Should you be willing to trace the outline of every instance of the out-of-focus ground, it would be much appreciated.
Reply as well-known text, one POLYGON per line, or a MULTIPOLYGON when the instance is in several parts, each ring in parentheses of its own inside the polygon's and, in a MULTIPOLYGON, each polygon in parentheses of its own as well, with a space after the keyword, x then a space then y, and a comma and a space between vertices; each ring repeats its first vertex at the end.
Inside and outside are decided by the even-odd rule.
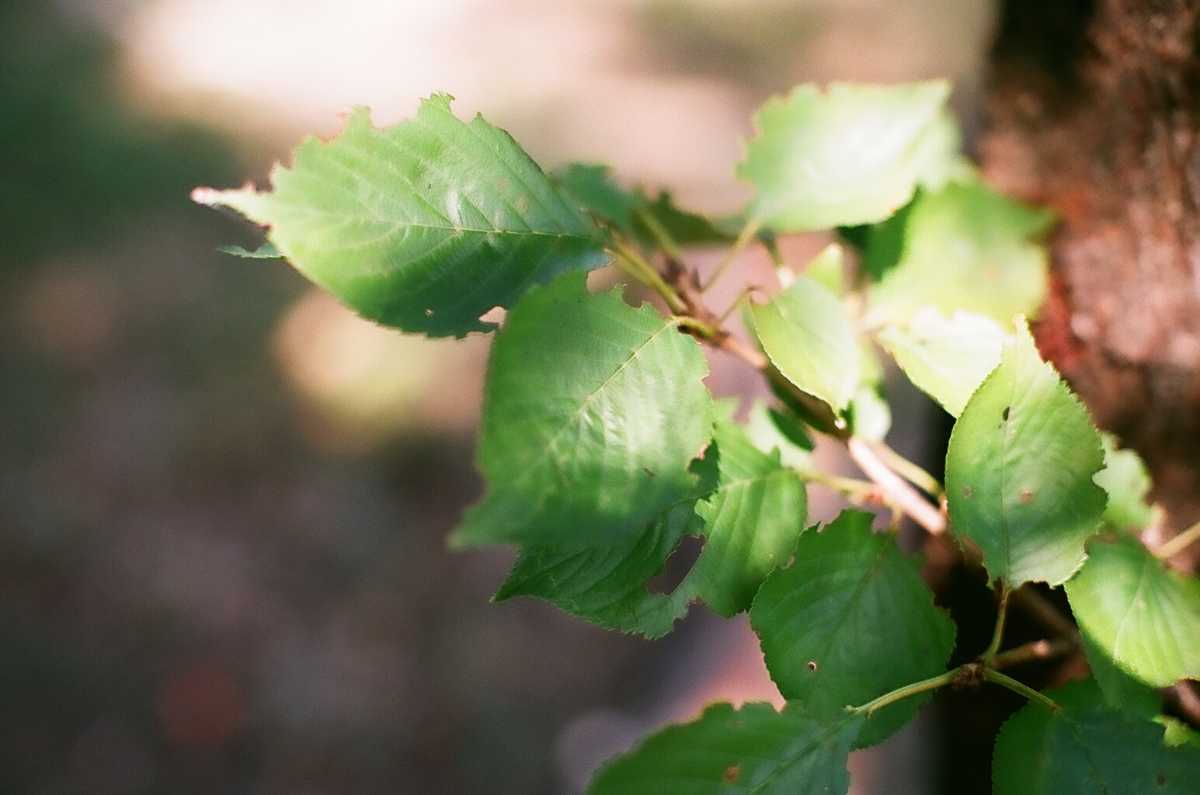
MULTIPOLYGON (((672 188, 689 204, 715 211, 734 209, 746 194, 731 176, 756 104, 802 80, 952 77, 961 85, 960 108, 971 109, 992 13, 984 0, 729 2, 485 0, 172 0, 115 2, 0 0, 0 709, 0 793, 554 793, 578 790, 596 763, 660 721, 690 717, 708 700, 773 698, 749 629, 698 610, 668 639, 653 644, 601 631, 535 602, 488 603, 511 558, 506 550, 451 554, 443 536, 480 489, 471 452, 488 340, 439 343, 401 337, 359 321, 277 263, 233 259, 214 251, 219 243, 254 243, 254 232, 187 201, 192 186, 258 180, 305 133, 333 134, 339 111, 366 103, 381 123, 402 119, 432 90, 452 92, 460 115, 481 110, 549 166, 571 159, 609 161, 621 176, 672 188)), ((939 729, 927 719, 886 746, 887 770, 856 754, 857 792, 935 791, 928 778, 939 729)), ((714 359, 713 389, 729 395, 749 388, 734 365, 714 359)), ((820 240, 795 241, 797 260, 820 240)), ((894 444, 919 448, 920 431, 894 444)))

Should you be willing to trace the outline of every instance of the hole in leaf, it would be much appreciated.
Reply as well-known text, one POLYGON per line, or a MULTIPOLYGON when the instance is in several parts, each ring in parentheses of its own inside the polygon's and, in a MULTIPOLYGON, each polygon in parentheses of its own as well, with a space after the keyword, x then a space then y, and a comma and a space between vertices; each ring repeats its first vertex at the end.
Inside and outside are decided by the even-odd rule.
POLYGON ((1003 410, 1002 415, 1002 419, 1006 422, 1008 421, 1010 414, 1010 406, 1006 406, 1003 410))
POLYGON ((809 660, 807 663, 807 667, 810 672, 816 672, 819 668, 818 663, 814 660, 809 660))
POLYGON ((973 495, 973 488, 969 485, 965 485, 962 489, 962 497, 970 499, 973 495))
POLYGON ((684 536, 676 547, 665 563, 661 572, 647 582, 647 590, 651 593, 670 594, 678 587, 693 567, 703 549, 705 538, 693 536, 684 536))

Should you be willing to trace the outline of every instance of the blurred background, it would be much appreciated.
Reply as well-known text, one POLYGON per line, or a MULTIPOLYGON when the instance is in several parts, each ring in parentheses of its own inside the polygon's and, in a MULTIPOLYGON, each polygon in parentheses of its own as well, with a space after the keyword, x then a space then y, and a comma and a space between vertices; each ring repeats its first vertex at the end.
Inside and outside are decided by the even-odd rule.
MULTIPOLYGON (((621 177, 675 190, 683 202, 712 212, 736 209, 747 193, 732 177, 755 106, 802 80, 952 78, 969 133, 994 17, 987 0, 429 0, 0 0, 0 725, 0 793, 554 793, 578 791, 596 764, 657 723, 692 717, 708 700, 776 699, 747 626, 696 610, 672 635, 656 644, 601 631, 533 601, 488 604, 512 557, 506 550, 451 554, 443 538, 482 487, 471 460, 488 339, 432 342, 388 333, 355 318, 278 263, 236 259, 215 252, 220 243, 256 244, 254 231, 188 202, 192 187, 258 181, 305 133, 333 134, 349 106, 370 105, 379 124, 401 120, 435 89, 453 93, 460 117, 481 110, 549 168, 570 159, 610 162, 621 177)), ((931 710, 882 748, 853 756, 856 792, 988 792, 986 770, 937 762, 962 752, 931 710)), ((721 361, 714 361, 714 387, 727 394, 750 388, 721 361)), ((894 446, 919 449, 920 430, 894 446)))

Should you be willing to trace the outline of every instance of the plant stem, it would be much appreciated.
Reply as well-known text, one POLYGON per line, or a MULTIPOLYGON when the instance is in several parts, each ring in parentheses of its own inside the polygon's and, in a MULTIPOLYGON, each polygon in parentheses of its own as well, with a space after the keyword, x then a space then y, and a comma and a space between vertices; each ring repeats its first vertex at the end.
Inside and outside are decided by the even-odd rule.
POLYGON ((1170 539, 1154 550, 1155 556, 1162 560, 1167 560, 1181 552, 1191 544, 1200 540, 1200 522, 1197 522, 1170 539))
POLYGON ((945 531, 947 522, 941 512, 883 462, 869 443, 859 437, 852 437, 847 440, 848 451, 851 458, 870 479, 877 484, 891 502, 896 505, 914 521, 935 536, 945 531))
POLYGON ((830 475, 815 469, 811 470, 800 470, 801 477, 805 479, 827 487, 833 490, 848 496, 865 496, 877 490, 877 485, 870 481, 852 478, 830 475))
POLYGON ((750 241, 754 238, 760 227, 760 222, 754 219, 747 219, 737 237, 725 256, 710 275, 701 288, 701 293, 706 292, 718 282, 750 241))
POLYGON ((1000 669, 1029 662, 1051 659, 1068 654, 1078 647, 1078 638, 1059 638, 1054 640, 1044 639, 1027 643, 996 655, 991 662, 991 668, 1000 669))
POLYGON ((885 443, 878 442, 873 446, 880 458, 893 470, 936 499, 940 499, 944 493, 944 489, 941 483, 927 471, 899 453, 885 443))
POLYGON ((683 256, 681 248, 670 233, 658 220, 653 214, 643 208, 638 208, 637 213, 638 217, 652 234, 662 250, 669 256, 676 260, 682 260, 683 256))
POLYGON ((1042 693, 992 668, 984 667, 982 674, 985 680, 998 684, 1019 694, 1032 701, 1038 702, 1053 712, 1061 711, 1060 705, 1042 693))
POLYGON ((921 693, 940 688, 953 683, 960 672, 961 668, 956 668, 939 675, 898 688, 860 706, 846 706, 846 711, 852 714, 864 714, 869 716, 880 709, 898 701, 921 693))
POLYGON ((1000 597, 998 607, 997 617, 991 642, 980 659, 986 665, 991 665, 999 650, 1002 641, 1006 618, 1007 607, 1011 590, 1006 583, 1000 581, 1000 597))
POLYGON ((619 267, 636 280, 655 290, 664 300, 672 312, 679 314, 687 311, 687 306, 671 286, 666 283, 656 269, 647 262, 633 249, 619 240, 613 240, 610 252, 617 262, 619 267))

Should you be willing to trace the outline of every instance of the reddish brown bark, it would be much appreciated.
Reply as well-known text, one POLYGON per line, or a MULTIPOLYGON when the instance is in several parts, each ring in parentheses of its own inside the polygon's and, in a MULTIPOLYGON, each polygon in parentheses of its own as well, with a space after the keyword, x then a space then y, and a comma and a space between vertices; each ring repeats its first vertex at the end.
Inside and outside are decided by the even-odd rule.
POLYGON ((1200 2, 1186 0, 1008 1, 1002 15, 987 106, 988 124, 978 149, 987 177, 1009 193, 1055 208, 1062 220, 1052 239, 1052 294, 1036 328, 1040 344, 1089 405, 1097 421, 1145 456, 1156 478, 1156 495, 1169 509, 1174 527, 1200 518, 1200 54, 1200 2))

